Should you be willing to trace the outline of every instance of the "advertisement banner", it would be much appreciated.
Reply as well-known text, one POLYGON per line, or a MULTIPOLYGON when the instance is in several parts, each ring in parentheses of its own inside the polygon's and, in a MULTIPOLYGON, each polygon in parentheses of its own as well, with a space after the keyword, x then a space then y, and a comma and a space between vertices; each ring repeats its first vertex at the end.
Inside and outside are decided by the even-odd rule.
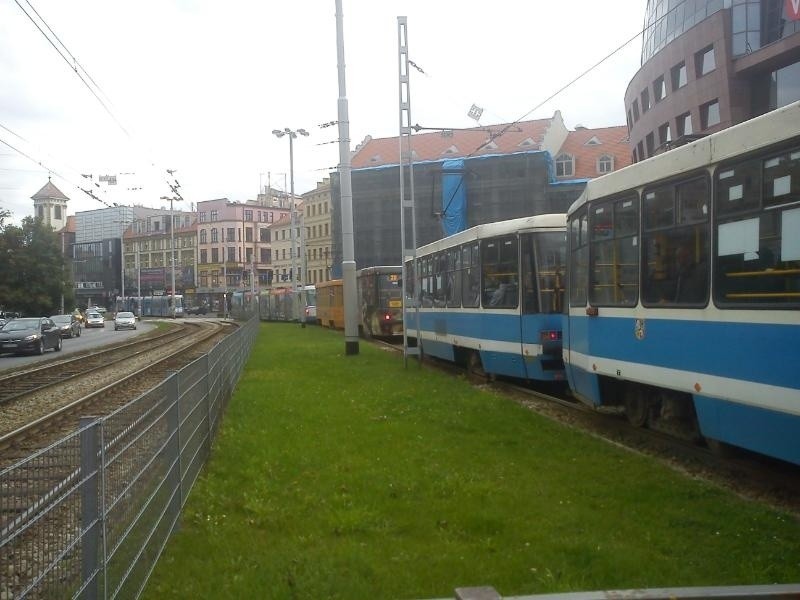
POLYGON ((788 19, 793 21, 800 20, 800 0, 785 0, 785 11, 788 19))

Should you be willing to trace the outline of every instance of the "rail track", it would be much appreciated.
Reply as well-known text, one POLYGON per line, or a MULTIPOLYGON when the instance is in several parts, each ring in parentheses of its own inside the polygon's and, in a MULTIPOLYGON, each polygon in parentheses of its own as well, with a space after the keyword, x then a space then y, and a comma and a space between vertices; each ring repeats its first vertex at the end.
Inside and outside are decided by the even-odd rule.
POLYGON ((0 468, 26 456, 75 429, 81 416, 89 414, 97 416, 110 412, 164 379, 167 372, 191 361, 193 357, 202 353, 204 347, 224 333, 233 325, 209 321, 185 324, 167 333, 64 361, 60 361, 0 378, 0 440, 0 468))
MULTIPOLYGON (((633 451, 653 457, 680 471, 730 490, 743 497, 768 504, 791 513, 800 519, 800 467, 743 450, 731 448, 710 448, 695 440, 683 439, 662 431, 632 426, 618 409, 595 410, 570 397, 565 386, 530 387, 514 381, 501 378, 491 378, 467 372, 468 380, 474 385, 490 387, 532 410, 546 417, 633 451)), ((422 365, 454 375, 465 375, 465 370, 457 365, 426 356, 422 365)), ((371 341, 384 349, 403 351, 397 345, 377 340, 371 341)))

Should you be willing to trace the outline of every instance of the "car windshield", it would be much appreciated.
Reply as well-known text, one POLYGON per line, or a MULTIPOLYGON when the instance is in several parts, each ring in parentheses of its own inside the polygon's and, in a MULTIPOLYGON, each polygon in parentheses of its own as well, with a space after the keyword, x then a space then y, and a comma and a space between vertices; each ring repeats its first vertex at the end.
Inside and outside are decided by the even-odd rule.
POLYGON ((2 331, 6 332, 27 330, 30 329, 37 329, 39 326, 39 319, 15 319, 8 322, 2 327, 2 331))
POLYGON ((102 318, 100 314, 95 312, 90 312, 92 313, 88 313, 87 318, 102 318))
POLYGON ((121 312, 117 314, 117 318, 133 318, 134 316, 132 312, 121 312))
POLYGON ((72 319, 72 315, 58 315, 50 317, 54 322, 61 324, 66 324, 71 323, 72 319))

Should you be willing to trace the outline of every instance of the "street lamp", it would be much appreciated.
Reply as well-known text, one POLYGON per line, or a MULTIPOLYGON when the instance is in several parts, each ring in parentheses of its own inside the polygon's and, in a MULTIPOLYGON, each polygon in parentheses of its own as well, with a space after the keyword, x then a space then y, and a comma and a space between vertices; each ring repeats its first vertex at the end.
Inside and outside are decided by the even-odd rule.
POLYGON ((170 247, 171 257, 171 292, 170 315, 173 319, 175 316, 175 255, 174 232, 174 220, 173 203, 174 197, 166 197, 162 196, 160 199, 170 201, 170 241, 171 249, 170 247))
POLYGON ((297 255, 301 254, 303 262, 305 262, 304 228, 300 227, 300 248, 298 252, 296 241, 297 215, 295 201, 294 181, 293 170, 293 140, 298 134, 302 136, 309 136, 309 133, 304 129, 291 130, 289 127, 282 130, 276 129, 271 132, 277 137, 281 138, 287 135, 289 140, 290 162, 291 223, 290 240, 292 247, 292 257, 293 285, 296 289, 298 284, 298 271, 301 303, 300 310, 300 317, 301 327, 306 327, 305 314, 306 302, 304 288, 305 265, 303 264, 299 271, 297 267, 297 255))

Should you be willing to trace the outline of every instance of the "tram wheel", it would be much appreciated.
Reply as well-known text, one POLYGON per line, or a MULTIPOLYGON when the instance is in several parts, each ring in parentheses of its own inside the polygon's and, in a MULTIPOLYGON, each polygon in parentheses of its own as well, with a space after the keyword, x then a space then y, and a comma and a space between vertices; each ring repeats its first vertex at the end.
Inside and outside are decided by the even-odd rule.
POLYGON ((650 404, 644 390, 638 386, 629 386, 625 394, 625 412, 628 422, 635 427, 644 427, 648 420, 650 404))

